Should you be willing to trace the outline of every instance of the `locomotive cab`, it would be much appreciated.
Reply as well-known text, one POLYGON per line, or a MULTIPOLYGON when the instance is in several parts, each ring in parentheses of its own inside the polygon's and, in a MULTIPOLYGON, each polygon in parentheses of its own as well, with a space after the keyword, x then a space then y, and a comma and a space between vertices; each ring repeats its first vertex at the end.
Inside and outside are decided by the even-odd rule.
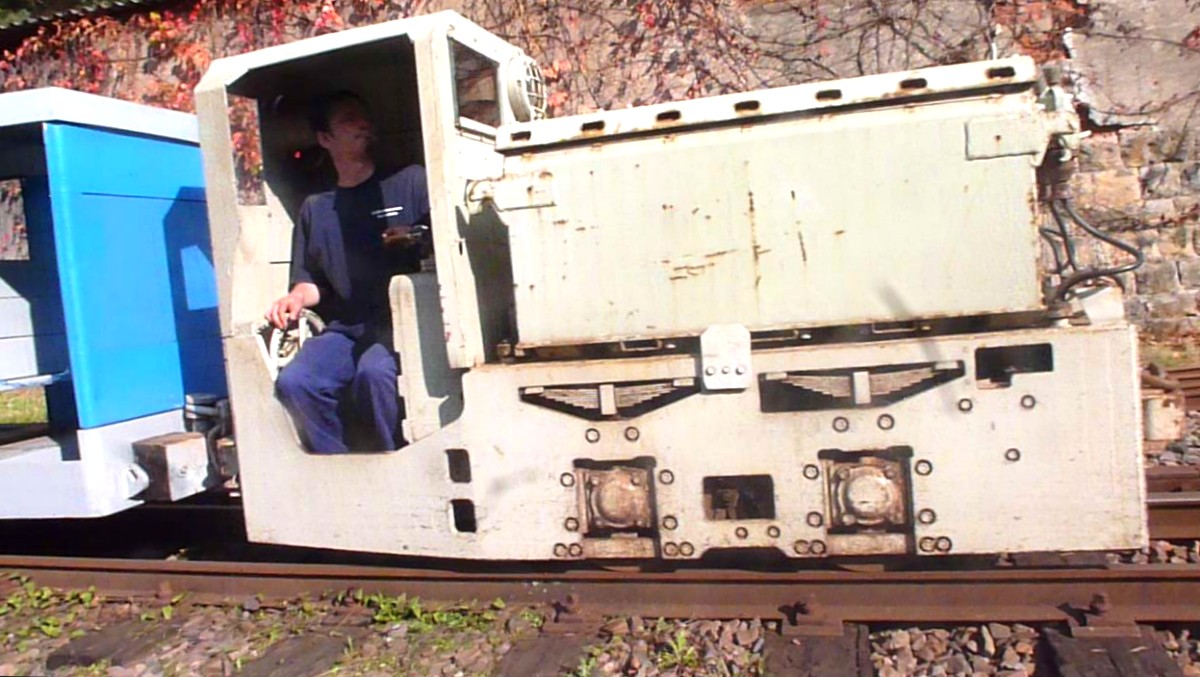
POLYGON ((103 516, 152 500, 176 500, 217 484, 204 435, 186 433, 189 404, 193 412, 226 396, 216 311, 216 299, 194 117, 58 88, 0 94, 0 311, 0 393, 33 401, 30 391, 45 390, 46 421, 35 425, 7 425, 0 428, 0 519, 103 516))

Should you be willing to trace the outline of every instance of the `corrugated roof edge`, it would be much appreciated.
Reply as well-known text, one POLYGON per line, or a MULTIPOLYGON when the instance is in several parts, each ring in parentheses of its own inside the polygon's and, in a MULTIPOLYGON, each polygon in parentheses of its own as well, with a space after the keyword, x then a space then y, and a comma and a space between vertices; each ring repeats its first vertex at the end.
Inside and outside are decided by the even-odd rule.
POLYGON ((63 122, 130 132, 198 144, 198 124, 194 115, 61 88, 49 87, 0 94, 0 128, 42 122, 63 122))
POLYGON ((176 2, 177 0, 104 0, 91 5, 35 15, 0 24, 0 42, 4 41, 8 32, 21 32, 48 23, 61 20, 71 20, 103 14, 125 11, 143 11, 159 6, 176 2))

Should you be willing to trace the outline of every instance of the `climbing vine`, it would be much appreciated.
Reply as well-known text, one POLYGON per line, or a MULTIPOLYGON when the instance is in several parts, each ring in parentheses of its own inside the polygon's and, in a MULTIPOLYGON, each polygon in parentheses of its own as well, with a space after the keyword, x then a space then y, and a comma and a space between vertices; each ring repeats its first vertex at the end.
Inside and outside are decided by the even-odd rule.
MULTIPOLYGON (((850 0, 786 0, 768 3, 749 0, 356 0, 192 0, 166 10, 138 13, 119 18, 99 16, 47 23, 19 44, 0 53, 0 91, 51 85, 121 98, 182 111, 194 111, 193 90, 213 59, 333 31, 450 8, 455 9, 528 52, 542 64, 547 81, 550 114, 559 115, 974 59, 1018 49, 1052 59, 1061 29, 1078 23, 1082 11, 1077 0, 850 0)), ((232 110, 236 161, 243 188, 253 187, 261 167, 259 141, 248 102, 238 102, 232 110)))

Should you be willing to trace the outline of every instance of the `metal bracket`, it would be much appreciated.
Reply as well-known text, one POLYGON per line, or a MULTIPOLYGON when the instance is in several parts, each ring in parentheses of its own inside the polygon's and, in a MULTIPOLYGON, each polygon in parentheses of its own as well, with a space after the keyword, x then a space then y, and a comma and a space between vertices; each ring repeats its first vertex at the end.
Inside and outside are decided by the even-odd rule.
POLYGON ((474 182, 467 188, 467 202, 491 201, 497 211, 511 211, 523 209, 532 209, 556 206, 552 173, 543 171, 537 174, 513 175, 498 179, 487 179, 474 182))
POLYGON ((751 360, 751 334, 745 326, 738 324, 710 325, 701 335, 701 376, 704 389, 710 391, 733 390, 743 390, 749 387, 753 380, 751 360))
POLYGON ((1073 638, 1117 638, 1122 637, 1137 638, 1141 637, 1141 630, 1134 620, 1113 607, 1106 593, 1101 592, 1094 595, 1087 609, 1078 609, 1067 607, 1069 632, 1073 638))
POLYGON ((542 632, 550 634, 573 634, 588 628, 589 621, 595 622, 599 619, 587 617, 583 612, 579 597, 574 593, 570 593, 561 601, 555 601, 552 606, 552 614, 541 628, 542 632))
POLYGON ((842 618, 835 616, 814 602, 799 601, 793 604, 780 607, 784 617, 780 625, 780 634, 784 636, 833 637, 841 637, 845 631, 844 622, 842 618))

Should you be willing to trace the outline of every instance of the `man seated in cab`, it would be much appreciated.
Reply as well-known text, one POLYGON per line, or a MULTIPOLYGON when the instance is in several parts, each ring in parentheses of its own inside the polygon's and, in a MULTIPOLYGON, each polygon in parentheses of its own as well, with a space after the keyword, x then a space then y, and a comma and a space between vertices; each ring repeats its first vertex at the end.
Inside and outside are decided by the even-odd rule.
POLYGON ((394 172, 377 167, 370 150, 376 137, 367 104, 354 92, 340 91, 318 97, 312 104, 308 118, 318 144, 326 150, 337 174, 336 188, 309 196, 302 204, 293 237, 290 292, 271 305, 265 318, 281 330, 297 319, 303 309, 312 308, 327 322, 326 332, 305 342, 295 359, 278 374, 275 391, 297 425, 302 442, 311 453, 342 453, 348 451, 346 430, 359 428, 369 440, 354 450, 389 451, 400 447, 400 405, 397 389, 398 364, 391 347, 388 284, 393 275, 420 271, 420 260, 431 251, 427 186, 424 169, 414 164, 394 172))

